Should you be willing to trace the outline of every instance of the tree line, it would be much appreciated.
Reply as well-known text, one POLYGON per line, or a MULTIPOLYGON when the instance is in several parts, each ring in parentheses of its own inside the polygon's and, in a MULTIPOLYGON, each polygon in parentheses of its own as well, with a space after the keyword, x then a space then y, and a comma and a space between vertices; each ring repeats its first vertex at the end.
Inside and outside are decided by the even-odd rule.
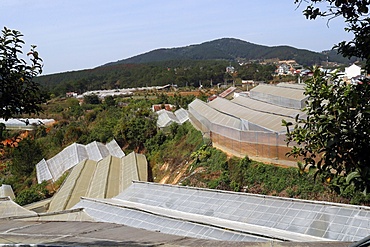
MULTIPOLYGON (((233 79, 231 75, 226 72, 226 68, 231 62, 214 60, 212 61, 172 61, 144 64, 125 64, 110 66, 99 67, 94 69, 63 73, 38 77, 36 81, 40 83, 48 91, 56 96, 63 95, 67 92, 76 92, 80 94, 84 92, 92 90, 109 89, 127 88, 151 86, 159 86, 169 84, 174 84, 180 87, 199 87, 199 85, 209 87, 233 79)), ((245 80, 251 80, 266 81, 271 80, 276 67, 272 65, 251 64, 247 66, 242 66, 237 63, 231 63, 237 72, 234 77, 245 80)))

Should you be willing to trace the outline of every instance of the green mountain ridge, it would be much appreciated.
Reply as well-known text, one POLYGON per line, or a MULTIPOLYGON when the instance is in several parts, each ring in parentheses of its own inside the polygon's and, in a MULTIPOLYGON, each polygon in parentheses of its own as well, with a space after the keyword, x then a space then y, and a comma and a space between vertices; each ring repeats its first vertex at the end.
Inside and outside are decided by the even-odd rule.
POLYGON ((58 73, 37 77, 36 80, 48 91, 56 95, 62 95, 66 92, 74 91, 80 93, 92 90, 148 86, 158 86, 172 83, 182 86, 189 85, 195 87, 199 86, 199 81, 212 81, 217 84, 225 81, 225 68, 230 65, 237 67, 238 75, 243 79, 268 80, 275 68, 274 64, 268 65, 268 70, 264 69, 259 65, 255 64, 249 69, 239 65, 238 61, 262 61, 266 59, 293 60, 304 66, 309 66, 327 61, 347 64, 351 61, 344 58, 332 50, 321 53, 285 46, 267 47, 232 38, 224 38, 195 45, 176 48, 161 48, 129 58, 110 63, 90 69, 58 73), (261 71, 257 76, 256 71, 261 71))
POLYGON ((249 42, 233 38, 222 38, 216 40, 205 42, 200 44, 183 47, 173 48, 163 48, 154 50, 135 56, 129 58, 108 63, 102 66, 108 66, 122 64, 136 64, 175 60, 215 60, 213 59, 236 61, 240 59, 249 60, 277 59, 282 60, 288 60, 293 59, 305 66, 309 66, 326 61, 342 63, 349 63, 349 60, 337 55, 335 51, 324 54, 303 49, 299 49, 288 46, 272 46, 272 47, 254 44, 249 42))

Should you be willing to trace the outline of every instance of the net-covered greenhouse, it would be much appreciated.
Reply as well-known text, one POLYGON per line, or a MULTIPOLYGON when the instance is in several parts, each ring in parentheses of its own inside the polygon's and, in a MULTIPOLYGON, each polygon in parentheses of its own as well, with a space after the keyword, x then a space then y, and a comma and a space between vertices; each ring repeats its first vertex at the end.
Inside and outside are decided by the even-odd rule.
POLYGON ((282 120, 294 122, 297 115, 301 118, 306 116, 300 109, 304 106, 307 98, 301 85, 282 84, 277 86, 267 85, 259 85, 250 91, 250 97, 246 97, 240 96, 230 101, 219 97, 207 103, 197 99, 188 105, 189 118, 195 127, 202 131, 205 135, 211 139, 214 146, 234 155, 241 156, 247 155, 257 159, 261 158, 280 163, 287 164, 293 164, 294 159, 285 155, 290 150, 285 141, 286 127, 282 126, 282 120))

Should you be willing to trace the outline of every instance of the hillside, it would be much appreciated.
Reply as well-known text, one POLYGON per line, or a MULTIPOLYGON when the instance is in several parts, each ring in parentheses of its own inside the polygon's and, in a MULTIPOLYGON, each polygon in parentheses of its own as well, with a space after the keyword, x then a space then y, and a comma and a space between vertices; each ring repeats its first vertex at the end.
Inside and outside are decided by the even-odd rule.
POLYGON ((300 64, 307 66, 315 64, 319 64, 327 59, 332 62, 341 62, 345 61, 342 57, 338 56, 334 53, 324 54, 296 48, 288 46, 279 46, 271 47, 255 44, 238 39, 228 38, 224 38, 207 42, 196 45, 192 45, 184 47, 165 49, 164 48, 155 50, 126 59, 120 60, 116 62, 109 63, 103 66, 108 66, 120 64, 133 64, 175 60, 211 60, 216 59, 234 61, 239 59, 250 60, 276 59, 285 60, 294 59, 300 64))
POLYGON ((48 91, 56 95, 62 95, 70 90, 80 93, 90 90, 123 88, 172 84, 176 84, 181 87, 186 85, 198 87, 201 80, 205 86, 211 79, 214 84, 221 83, 228 79, 225 75, 225 68, 230 64, 235 67, 238 72, 238 77, 242 79, 251 79, 263 81, 267 81, 272 79, 271 75, 276 68, 274 64, 263 66, 255 65, 247 67, 239 65, 238 61, 258 61, 269 59, 289 60, 294 58, 300 65, 309 66, 327 61, 345 64, 349 61, 333 51, 327 51, 323 53, 318 53, 286 46, 269 47, 250 43, 242 40, 228 38, 225 38, 185 47, 166 49, 159 49, 126 59, 113 62, 91 69, 41 76, 36 79, 48 91), (256 71, 261 71, 258 75, 256 71))

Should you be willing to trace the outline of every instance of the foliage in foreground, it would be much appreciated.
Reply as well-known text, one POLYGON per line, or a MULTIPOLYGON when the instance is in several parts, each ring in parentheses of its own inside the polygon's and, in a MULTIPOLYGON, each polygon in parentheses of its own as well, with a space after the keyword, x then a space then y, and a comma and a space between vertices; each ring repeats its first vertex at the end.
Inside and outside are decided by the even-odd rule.
POLYGON ((307 19, 328 18, 329 22, 332 18, 342 17, 347 25, 344 30, 353 34, 353 39, 350 41, 342 41, 333 48, 337 48, 339 53, 348 58, 354 57, 358 57, 366 61, 366 69, 370 70, 370 52, 369 48, 370 42, 369 38, 370 34, 370 25, 369 10, 370 0, 350 0, 352 1, 344 0, 294 0, 295 4, 305 4, 306 6, 303 12, 307 19))
POLYGON ((42 60, 39 56, 36 50, 36 46, 32 46, 30 51, 26 54, 31 57, 30 59, 31 64, 27 64, 24 59, 21 58, 23 41, 22 38, 23 35, 18 31, 9 29, 5 27, 4 28, 0 37, 0 117, 7 119, 13 117, 14 115, 26 113, 27 114, 36 113, 41 110, 40 104, 45 101, 44 95, 41 93, 39 84, 34 81, 34 78, 42 72, 42 60))
POLYGON ((310 96, 306 106, 303 111, 308 115, 306 119, 297 119, 293 129, 290 129, 293 123, 283 121, 287 129, 287 144, 293 143, 295 145, 289 155, 296 157, 302 156, 305 164, 329 181, 335 186, 339 193, 344 192, 348 186, 352 187, 356 191, 361 191, 365 195, 369 192, 370 186, 370 157, 367 152, 370 148, 370 86, 367 81, 356 85, 350 84, 346 85, 343 81, 334 77, 330 84, 323 73, 316 69, 312 78, 306 81, 305 94, 310 96))

